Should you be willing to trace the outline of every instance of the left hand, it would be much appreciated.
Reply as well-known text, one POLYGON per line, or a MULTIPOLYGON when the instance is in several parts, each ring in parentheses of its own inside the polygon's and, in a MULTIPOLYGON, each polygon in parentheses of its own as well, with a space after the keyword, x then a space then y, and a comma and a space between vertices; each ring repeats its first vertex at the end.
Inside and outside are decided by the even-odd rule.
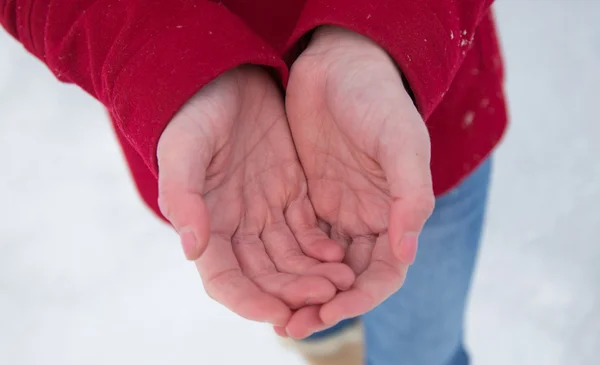
MULTIPOLYGON (((310 44, 293 65, 287 91, 286 108, 293 139, 308 182, 308 193, 317 216, 330 225, 330 236, 346 249, 345 261, 357 275, 357 280, 350 290, 340 293, 329 302, 321 306, 306 307, 296 312, 286 327, 287 333, 294 338, 303 338, 318 330, 324 329, 344 319, 361 315, 377 306, 402 286, 408 269, 415 257, 418 235, 433 209, 434 201, 430 170, 430 141, 425 124, 404 87, 397 67, 384 50, 368 39, 350 31, 334 27, 322 27, 316 30, 310 44)), ((276 328, 277 333, 282 333, 282 328, 276 328)))

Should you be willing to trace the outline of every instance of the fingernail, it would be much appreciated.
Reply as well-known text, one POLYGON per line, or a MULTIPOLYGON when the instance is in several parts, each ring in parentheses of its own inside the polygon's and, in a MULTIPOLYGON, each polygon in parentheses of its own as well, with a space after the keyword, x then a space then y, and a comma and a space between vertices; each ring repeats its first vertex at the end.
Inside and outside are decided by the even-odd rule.
POLYGON ((195 235, 193 231, 190 227, 183 227, 179 232, 180 239, 183 250, 185 255, 188 260, 193 260, 196 251, 197 245, 197 240, 195 235))
POLYGON ((399 260, 409 265, 413 264, 415 260, 418 246, 418 241, 419 233, 413 232, 408 232, 404 234, 404 235, 399 244, 395 247, 395 251, 394 253, 399 260))

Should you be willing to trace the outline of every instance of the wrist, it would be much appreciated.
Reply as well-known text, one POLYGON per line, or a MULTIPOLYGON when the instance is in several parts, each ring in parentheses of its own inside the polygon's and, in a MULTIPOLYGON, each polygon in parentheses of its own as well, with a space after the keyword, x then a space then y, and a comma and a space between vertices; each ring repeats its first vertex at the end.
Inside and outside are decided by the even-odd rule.
POLYGON ((315 29, 309 45, 314 46, 332 48, 348 49, 349 46, 353 50, 358 48, 367 51, 376 51, 384 53, 386 52, 377 44, 367 37, 366 37, 361 34, 346 28, 332 25, 322 25, 315 29))
POLYGON ((391 56, 380 46, 369 38, 359 33, 342 27, 330 25, 324 25, 315 29, 309 45, 308 50, 315 51, 315 53, 326 53, 335 58, 342 57, 351 57, 354 59, 366 57, 371 61, 388 63, 392 64, 401 78, 403 86, 414 103, 415 99, 414 95, 407 80, 398 65, 391 56))

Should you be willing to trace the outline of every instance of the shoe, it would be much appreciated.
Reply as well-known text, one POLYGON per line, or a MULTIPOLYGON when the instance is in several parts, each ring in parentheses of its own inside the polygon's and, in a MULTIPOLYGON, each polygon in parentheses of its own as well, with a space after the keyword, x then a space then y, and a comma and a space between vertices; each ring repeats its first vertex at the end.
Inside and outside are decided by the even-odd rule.
POLYGON ((284 346, 293 349, 303 356, 306 361, 311 365, 363 365, 364 345, 362 325, 357 320, 357 322, 341 330, 337 333, 329 334, 323 337, 300 341, 298 341, 288 338, 282 340, 284 346))

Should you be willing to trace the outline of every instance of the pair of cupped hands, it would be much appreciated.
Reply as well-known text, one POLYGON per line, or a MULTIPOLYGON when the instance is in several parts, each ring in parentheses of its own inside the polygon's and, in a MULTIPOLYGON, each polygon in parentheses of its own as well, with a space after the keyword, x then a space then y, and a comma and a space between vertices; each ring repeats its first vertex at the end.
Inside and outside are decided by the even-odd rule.
POLYGON ((301 339, 351 317, 367 313, 400 288, 416 253, 418 236, 434 205, 430 168, 430 144, 427 129, 403 84, 399 70, 385 51, 369 39, 342 28, 326 26, 316 29, 307 48, 293 64, 285 97, 267 72, 256 66, 242 66, 223 74, 199 91, 174 117, 161 136, 158 146, 159 180, 159 207, 178 232, 187 258, 194 260, 208 295, 242 317, 272 324, 279 335, 301 339))

